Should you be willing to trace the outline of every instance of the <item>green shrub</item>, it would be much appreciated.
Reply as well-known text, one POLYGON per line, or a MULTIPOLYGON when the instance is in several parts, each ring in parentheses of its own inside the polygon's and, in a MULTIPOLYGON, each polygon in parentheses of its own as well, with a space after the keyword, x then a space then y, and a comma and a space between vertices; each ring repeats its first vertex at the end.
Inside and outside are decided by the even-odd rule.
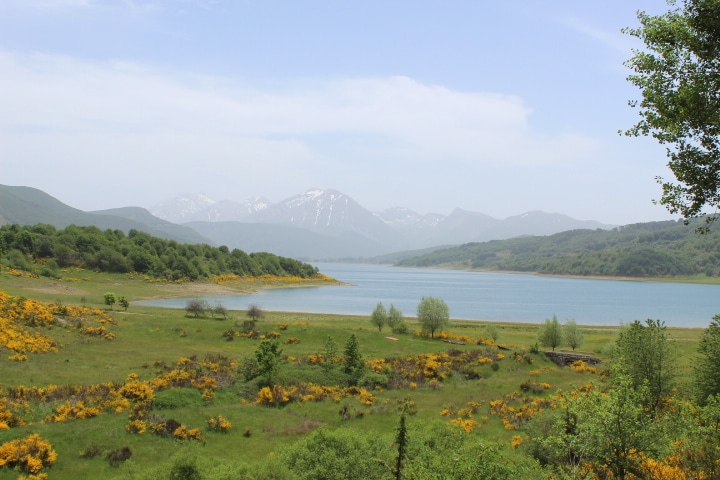
POLYGON ((175 409, 190 406, 199 407, 203 405, 203 401, 201 395, 197 389, 193 388, 176 388, 157 392, 152 406, 157 409, 175 409))
POLYGON ((178 457, 174 462, 169 472, 168 480, 201 480, 202 478, 194 458, 182 457, 178 457))

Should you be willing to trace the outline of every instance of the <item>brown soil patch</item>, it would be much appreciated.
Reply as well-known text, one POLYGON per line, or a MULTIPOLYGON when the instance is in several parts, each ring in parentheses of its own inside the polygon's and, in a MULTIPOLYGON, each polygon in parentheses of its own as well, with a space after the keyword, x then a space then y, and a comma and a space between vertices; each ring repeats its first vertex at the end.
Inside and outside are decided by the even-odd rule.
POLYGON ((239 282, 235 283, 219 284, 208 282, 187 282, 179 284, 159 284, 154 287, 155 294, 143 297, 138 299, 147 299, 181 297, 233 295, 253 293, 263 289, 282 288, 296 288, 321 285, 346 285, 342 282, 330 281, 328 282, 317 282, 281 283, 245 283, 239 282))
POLYGON ((180 284, 168 284, 155 287, 160 292, 155 295, 144 297, 144 299, 151 298, 160 298, 198 296, 233 295, 243 293, 249 293, 258 289, 245 286, 236 285, 232 286, 211 283, 188 282, 180 284))
POLYGON ((85 290, 64 284, 60 284, 55 282, 51 282, 44 285, 31 287, 24 287, 25 290, 35 291, 40 293, 49 294, 57 294, 76 295, 81 296, 89 293, 85 290))

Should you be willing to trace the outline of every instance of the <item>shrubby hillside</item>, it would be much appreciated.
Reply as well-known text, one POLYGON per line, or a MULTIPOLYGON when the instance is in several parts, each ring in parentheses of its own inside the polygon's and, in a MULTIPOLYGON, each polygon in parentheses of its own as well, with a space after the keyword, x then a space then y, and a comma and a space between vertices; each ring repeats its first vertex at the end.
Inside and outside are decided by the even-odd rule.
POLYGON ((72 225, 60 230, 51 225, 43 224, 24 226, 15 224, 0 226, 0 257, 6 266, 52 277, 58 275, 60 269, 70 267, 81 267, 103 272, 135 272, 169 280, 189 279, 194 280, 225 274, 248 276, 272 275, 282 277, 289 276, 303 278, 310 278, 318 275, 318 269, 309 264, 268 253, 247 253, 238 249, 229 250, 226 246, 215 247, 205 244, 181 244, 176 241, 163 239, 132 229, 126 234, 121 230, 102 230, 93 226, 78 226, 72 225))
POLYGON ((697 233, 697 227, 704 225, 703 221, 685 226, 682 221, 666 221, 630 225, 607 230, 574 230, 543 237, 525 237, 506 240, 467 244, 434 252, 398 262, 404 266, 447 266, 493 270, 589 276, 645 277, 699 275, 720 276, 720 234, 716 229, 704 234, 697 233))

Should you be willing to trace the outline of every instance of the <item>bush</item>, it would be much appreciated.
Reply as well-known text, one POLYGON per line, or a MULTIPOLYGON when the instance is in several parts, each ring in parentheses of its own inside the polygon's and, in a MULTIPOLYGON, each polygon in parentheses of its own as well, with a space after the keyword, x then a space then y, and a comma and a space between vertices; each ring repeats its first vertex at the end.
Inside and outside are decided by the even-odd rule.
POLYGON ((384 465, 391 462, 391 450, 387 448, 389 443, 370 433, 365 433, 343 428, 332 430, 321 427, 295 443, 282 447, 277 457, 292 471, 296 472, 301 480, 332 479, 341 479, 354 478, 368 480, 385 480, 388 473, 384 465))
POLYGON ((112 467, 117 467, 123 462, 131 458, 132 454, 130 447, 126 446, 119 449, 114 450, 108 453, 107 458, 108 461, 112 467))
POLYGON ((182 456, 175 460, 168 474, 168 480, 199 480, 202 478, 196 463, 195 459, 182 456))
POLYGON ((96 445, 94 444, 89 446, 80 452, 80 456, 81 458, 90 459, 94 458, 102 453, 102 449, 96 445))
POLYGON ((173 409, 190 406, 199 407, 203 405, 202 399, 196 388, 175 388, 156 392, 152 407, 162 410, 163 409, 173 409))
POLYGON ((388 376, 380 373, 368 372, 360 379, 359 385, 367 389, 373 389, 377 387, 387 388, 388 384, 388 376))
POLYGON ((408 334, 409 332, 409 328, 407 324, 408 323, 402 322, 392 327, 392 333, 395 334, 408 334))

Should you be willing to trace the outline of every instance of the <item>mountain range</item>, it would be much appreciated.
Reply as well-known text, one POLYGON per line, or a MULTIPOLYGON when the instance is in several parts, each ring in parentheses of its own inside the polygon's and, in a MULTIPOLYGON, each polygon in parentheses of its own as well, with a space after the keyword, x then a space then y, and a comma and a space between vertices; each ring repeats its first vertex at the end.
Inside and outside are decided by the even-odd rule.
POLYGON ((86 212, 71 207, 35 188, 0 185, 0 224, 7 223, 31 224, 46 223, 62 228, 70 224, 95 225, 103 229, 142 230, 157 236, 187 243, 207 243, 241 249, 248 252, 265 251, 288 257, 310 260, 327 260, 368 258, 398 252, 525 236, 543 236, 574 229, 607 229, 615 226, 592 221, 581 221, 561 214, 533 211, 501 220, 479 213, 456 209, 448 215, 416 213, 406 208, 395 207, 379 212, 370 212, 344 193, 331 189, 312 189, 274 204, 263 197, 253 197, 243 201, 217 200, 200 193, 185 193, 146 209, 135 206, 98 211, 86 212))

